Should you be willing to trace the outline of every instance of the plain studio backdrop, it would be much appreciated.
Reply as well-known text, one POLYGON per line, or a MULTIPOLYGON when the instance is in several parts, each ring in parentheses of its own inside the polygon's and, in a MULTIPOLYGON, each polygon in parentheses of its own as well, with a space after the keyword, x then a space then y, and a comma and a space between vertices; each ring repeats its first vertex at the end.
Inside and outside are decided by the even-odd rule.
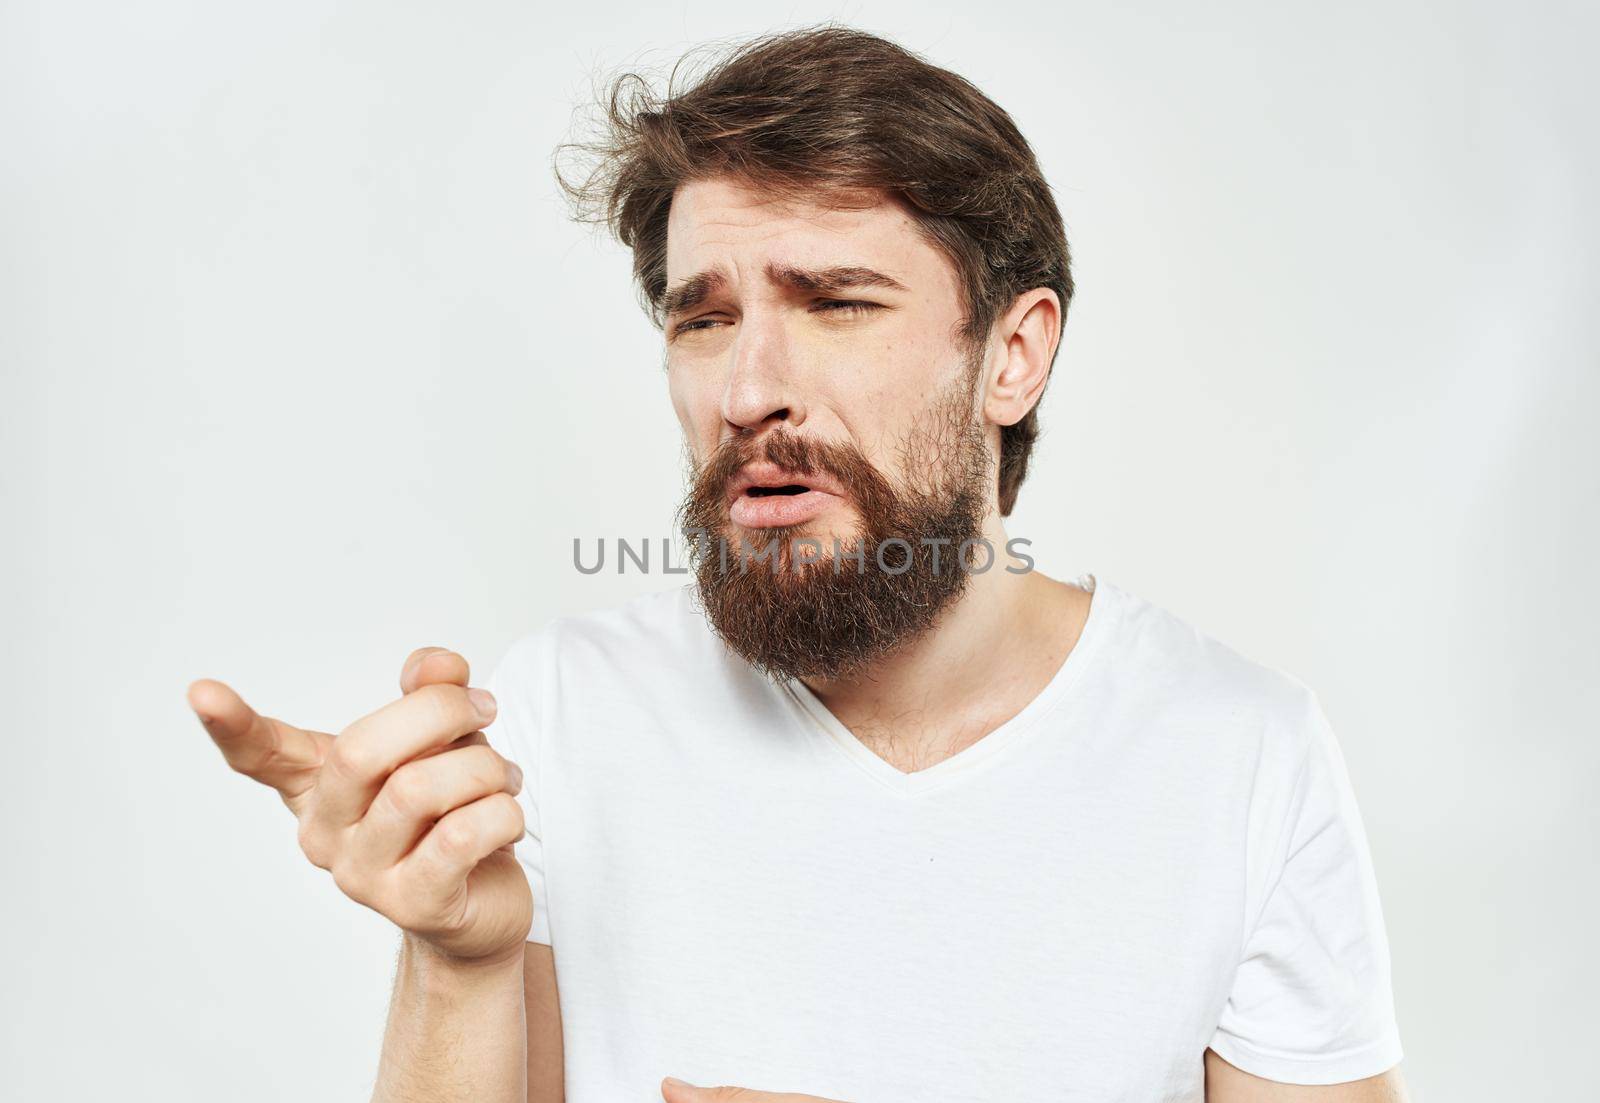
POLYGON ((230 773, 183 702, 191 678, 223 677, 263 711, 333 731, 394 696, 399 663, 416 645, 451 644, 485 674, 512 640, 557 614, 609 605, 682 578, 574 570, 572 542, 668 536, 683 468, 656 335, 636 306, 624 251, 567 219, 548 162, 597 70, 667 64, 689 45, 833 18, 881 32, 968 76, 1012 113, 1035 147, 1067 218, 1080 289, 1042 413, 1046 434, 1011 527, 1051 574, 1098 573, 1316 688, 1340 734, 1369 831, 1385 905, 1407 1069, 1419 1101, 1575 1100, 1594 1091, 1600 690, 1597 294, 1595 8, 1577 4, 1064 4, 1036 9, 919 3, 583 5, 553 12, 530 3, 51 3, 7 3, 0 18, 0 258, 6 657, 2 1094, 19 1099, 353 1099, 370 1090, 397 938, 384 920, 345 900, 297 851, 292 820, 273 795, 230 773))

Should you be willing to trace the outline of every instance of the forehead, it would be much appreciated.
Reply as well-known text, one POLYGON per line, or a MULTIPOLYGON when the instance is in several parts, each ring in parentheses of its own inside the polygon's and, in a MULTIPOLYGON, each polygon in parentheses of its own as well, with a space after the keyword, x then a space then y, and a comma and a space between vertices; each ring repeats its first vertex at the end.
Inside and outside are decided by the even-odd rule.
POLYGON ((824 200, 782 199, 730 177, 686 182, 675 191, 669 215, 666 266, 668 287, 711 269, 724 269, 736 280, 754 278, 772 263, 810 268, 865 266, 884 272, 909 287, 943 286, 954 292, 956 285, 954 269, 945 256, 929 242, 905 207, 884 193, 859 192, 848 197, 848 208, 824 200))

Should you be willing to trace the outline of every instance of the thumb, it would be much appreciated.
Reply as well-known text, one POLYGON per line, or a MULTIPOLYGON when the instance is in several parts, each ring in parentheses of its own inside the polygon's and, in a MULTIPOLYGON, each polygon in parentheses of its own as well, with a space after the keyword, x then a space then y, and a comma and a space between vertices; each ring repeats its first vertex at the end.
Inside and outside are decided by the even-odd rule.
MULTIPOLYGON (((447 648, 430 646, 415 649, 403 663, 399 681, 401 692, 408 695, 423 687, 433 685, 453 685, 468 687, 471 667, 463 656, 447 648)), ((444 746, 436 747, 418 754, 417 758, 426 758, 450 749, 476 744, 486 744, 487 740, 482 731, 475 731, 444 746)))
POLYGON ((465 658, 457 653, 443 647, 423 647, 412 652, 403 664, 400 677, 400 686, 402 693, 409 694, 422 686, 438 684, 452 684, 465 687, 469 684, 470 668, 465 658))
POLYGON ((233 689, 221 682, 203 678, 188 686, 187 702, 233 769, 277 790, 292 810, 296 810, 301 798, 311 789, 332 737, 324 733, 307 730, 256 713, 233 689))

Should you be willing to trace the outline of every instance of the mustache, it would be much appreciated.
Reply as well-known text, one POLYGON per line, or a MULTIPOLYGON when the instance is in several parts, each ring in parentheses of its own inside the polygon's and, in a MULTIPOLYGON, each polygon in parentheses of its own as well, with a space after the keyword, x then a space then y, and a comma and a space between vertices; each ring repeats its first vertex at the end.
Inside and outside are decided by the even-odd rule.
POLYGON ((894 492, 887 479, 852 444, 818 441, 789 430, 777 429, 760 436, 741 435, 724 440, 700 467, 695 477, 685 512, 698 523, 726 513, 726 491, 731 480, 747 465, 762 460, 799 475, 827 474, 839 483, 862 511, 872 516, 894 501, 894 492))

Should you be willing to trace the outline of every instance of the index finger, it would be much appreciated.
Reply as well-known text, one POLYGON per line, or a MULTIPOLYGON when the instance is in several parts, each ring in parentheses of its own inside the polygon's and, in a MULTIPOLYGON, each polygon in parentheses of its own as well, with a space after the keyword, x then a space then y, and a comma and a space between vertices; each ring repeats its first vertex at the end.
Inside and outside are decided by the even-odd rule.
POLYGON ((230 766, 235 770, 277 790, 290 807, 311 788, 332 737, 325 733, 302 729, 255 712, 233 689, 219 681, 204 678, 191 684, 186 695, 188 702, 230 766))

